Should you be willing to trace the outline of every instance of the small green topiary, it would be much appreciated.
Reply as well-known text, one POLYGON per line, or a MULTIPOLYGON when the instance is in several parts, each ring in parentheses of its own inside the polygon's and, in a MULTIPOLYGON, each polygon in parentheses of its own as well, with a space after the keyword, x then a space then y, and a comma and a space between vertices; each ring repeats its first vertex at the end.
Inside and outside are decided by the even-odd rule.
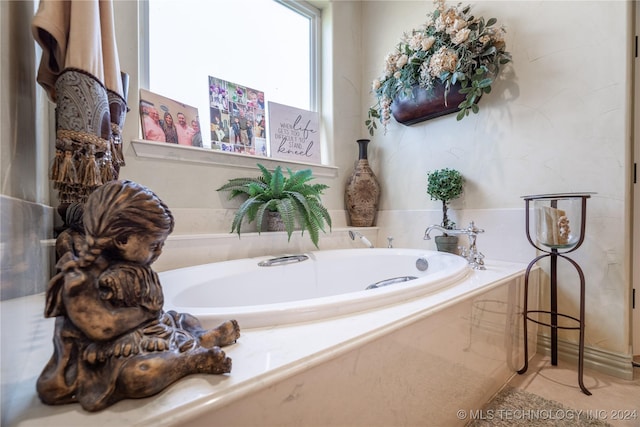
POLYGON ((457 170, 445 168, 428 173, 428 183, 427 192, 430 196, 432 200, 438 200, 442 201, 443 218, 441 226, 447 229, 455 229, 455 223, 449 219, 447 214, 449 201, 457 198, 461 195, 463 190, 464 178, 457 170))

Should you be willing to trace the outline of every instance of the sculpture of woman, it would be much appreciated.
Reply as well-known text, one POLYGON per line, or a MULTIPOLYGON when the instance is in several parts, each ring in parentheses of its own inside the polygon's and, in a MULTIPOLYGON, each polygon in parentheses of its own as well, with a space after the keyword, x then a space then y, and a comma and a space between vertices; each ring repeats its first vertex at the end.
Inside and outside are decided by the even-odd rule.
POLYGON ((83 217, 84 235, 81 227, 73 227, 58 236, 57 244, 60 260, 57 265, 59 272, 49 282, 46 297, 45 317, 56 317, 54 336, 54 352, 37 381, 37 389, 40 399, 47 404, 60 404, 78 402, 88 411, 100 410, 122 399, 147 397, 157 393, 184 376, 196 373, 220 374, 231 372, 231 361, 220 348, 236 341, 240 334, 237 322, 230 320, 211 330, 204 330, 197 319, 190 314, 163 311, 163 295, 158 276, 149 266, 159 257, 166 238, 174 228, 174 219, 166 205, 149 189, 130 181, 111 181, 92 192, 85 205, 83 217))

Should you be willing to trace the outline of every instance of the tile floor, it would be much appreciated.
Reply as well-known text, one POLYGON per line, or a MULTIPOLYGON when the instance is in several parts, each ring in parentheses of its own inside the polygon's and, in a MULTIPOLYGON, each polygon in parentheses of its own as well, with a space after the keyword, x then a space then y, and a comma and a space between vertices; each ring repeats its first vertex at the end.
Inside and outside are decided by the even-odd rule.
POLYGON ((517 375, 509 382, 510 386, 535 394, 544 398, 557 401, 569 408, 576 410, 582 410, 594 417, 605 421, 615 427, 621 426, 628 427, 640 427, 640 367, 634 367, 634 380, 625 380, 607 375, 594 370, 585 368, 583 378, 584 385, 593 394, 589 396, 582 393, 578 385, 577 366, 569 361, 559 360, 556 366, 551 365, 550 356, 537 354, 529 364, 528 371, 522 375, 517 375))

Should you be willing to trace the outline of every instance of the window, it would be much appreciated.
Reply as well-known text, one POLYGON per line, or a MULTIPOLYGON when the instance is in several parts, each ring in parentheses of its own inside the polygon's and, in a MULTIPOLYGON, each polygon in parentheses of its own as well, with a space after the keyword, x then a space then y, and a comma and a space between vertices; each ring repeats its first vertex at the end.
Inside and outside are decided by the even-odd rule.
MULTIPOLYGON (((142 86, 147 86, 152 92, 198 108, 203 129, 209 121, 209 75, 264 92, 266 100, 301 108, 317 111, 319 39, 320 15, 318 10, 305 3, 282 0, 149 0, 142 4, 142 17, 146 15, 148 20, 144 25, 148 33, 146 51, 148 58, 147 81, 142 80, 142 86)), ((210 134, 203 132, 204 146, 210 146, 210 134)))

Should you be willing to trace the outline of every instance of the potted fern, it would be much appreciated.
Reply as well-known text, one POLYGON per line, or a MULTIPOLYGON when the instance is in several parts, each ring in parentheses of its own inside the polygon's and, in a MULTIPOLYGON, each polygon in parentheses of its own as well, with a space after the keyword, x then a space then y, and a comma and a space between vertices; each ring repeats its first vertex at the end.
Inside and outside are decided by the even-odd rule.
MULTIPOLYGON (((443 217, 441 225, 445 230, 454 230, 455 224, 448 216, 448 206, 450 201, 457 198, 462 194, 464 181, 462 174, 458 171, 453 169, 443 168, 445 169, 436 170, 428 173, 428 183, 427 192, 432 200, 440 200, 442 203, 442 211, 443 217)), ((437 236, 435 239, 438 250, 448 252, 457 253, 458 240, 458 236, 449 235, 445 233, 441 236, 437 236)))
POLYGON ((319 230, 325 232, 325 222, 331 229, 331 219, 327 210, 322 204, 320 197, 329 186, 322 184, 312 184, 308 182, 313 179, 311 168, 294 172, 287 167, 287 175, 283 174, 282 168, 278 165, 272 173, 261 164, 257 164, 261 172, 261 176, 230 179, 226 184, 217 189, 217 191, 230 191, 230 199, 240 196, 248 197, 238 209, 233 219, 231 232, 237 232, 240 237, 242 221, 246 218, 249 224, 255 220, 259 234, 262 229, 264 217, 280 215, 282 229, 287 232, 289 241, 297 223, 303 234, 306 229, 314 245, 318 248, 319 230))

